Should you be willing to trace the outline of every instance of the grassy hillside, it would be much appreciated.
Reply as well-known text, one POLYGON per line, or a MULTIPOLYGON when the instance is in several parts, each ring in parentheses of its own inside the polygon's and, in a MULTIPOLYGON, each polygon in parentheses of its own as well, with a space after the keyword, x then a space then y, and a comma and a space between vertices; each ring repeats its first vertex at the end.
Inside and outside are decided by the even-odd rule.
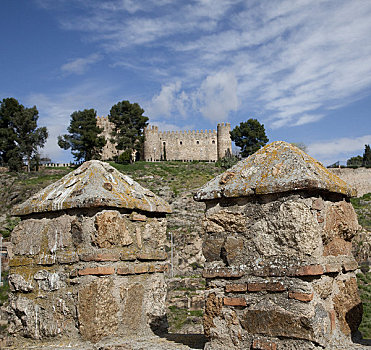
MULTIPOLYGON (((359 328, 364 338, 371 339, 371 273, 369 265, 362 262, 361 267, 362 273, 357 274, 358 283, 364 310, 362 323, 359 328)), ((359 198, 351 199, 352 204, 356 212, 357 212, 359 224, 369 232, 371 232, 371 193, 368 193, 359 198)), ((357 239, 357 250, 366 250, 368 251, 367 255, 370 255, 370 240, 369 236, 364 238, 364 234, 357 239)))
POLYGON ((371 193, 368 193, 359 198, 355 198, 351 199, 351 202, 357 213, 358 217, 359 224, 370 232, 371 232, 371 193))
POLYGON ((125 165, 121 164, 111 163, 110 164, 123 173, 128 175, 145 187, 146 187, 158 194, 164 184, 170 188, 176 197, 182 190, 196 190, 217 175, 224 171, 222 168, 216 166, 215 163, 195 162, 183 163, 185 162, 141 162, 143 161, 125 165))

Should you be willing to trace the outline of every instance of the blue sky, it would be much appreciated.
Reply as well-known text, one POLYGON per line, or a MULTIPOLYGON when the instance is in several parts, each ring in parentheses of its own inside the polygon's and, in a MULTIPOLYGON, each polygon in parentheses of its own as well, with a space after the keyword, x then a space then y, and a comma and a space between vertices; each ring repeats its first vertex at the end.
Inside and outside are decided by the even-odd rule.
POLYGON ((339 160, 344 162, 351 156, 363 154, 364 145, 371 142, 371 0, 326 1, 212 0, 183 1, 169 0, 6 0, 1 3, 0 22, 0 98, 14 97, 26 106, 36 105, 39 111, 39 126, 47 126, 50 134, 47 144, 42 153, 59 162, 72 160, 70 152, 61 150, 56 143, 57 136, 66 132, 71 112, 94 107, 99 115, 108 115, 111 106, 122 100, 140 103, 152 123, 165 130, 200 129, 215 129, 218 122, 229 121, 233 127, 252 117, 264 124, 269 141, 281 140, 307 144, 309 154, 327 165, 339 160))

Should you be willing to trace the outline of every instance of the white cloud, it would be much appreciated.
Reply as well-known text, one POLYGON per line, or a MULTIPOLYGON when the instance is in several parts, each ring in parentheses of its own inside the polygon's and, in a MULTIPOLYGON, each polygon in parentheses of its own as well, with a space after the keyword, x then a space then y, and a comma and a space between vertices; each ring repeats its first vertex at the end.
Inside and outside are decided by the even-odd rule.
POLYGON ((365 144, 371 144, 371 135, 365 135, 360 137, 350 138, 342 138, 331 140, 332 141, 316 142, 308 145, 308 153, 314 157, 318 157, 322 159, 324 164, 331 164, 337 161, 341 161, 344 162, 348 159, 353 156, 362 155, 364 151, 365 144))
POLYGON ((162 86, 161 90, 159 94, 154 96, 146 109, 148 114, 153 117, 161 116, 164 117, 171 117, 172 113, 179 111, 184 111, 184 101, 188 99, 183 91, 179 96, 181 85, 179 81, 178 82, 172 83, 162 86))
POLYGON ((200 110, 203 116, 208 119, 214 121, 223 121, 228 120, 228 115, 230 111, 236 111, 238 107, 237 86, 237 80, 233 73, 228 72, 219 72, 214 75, 206 77, 206 78, 202 83, 197 95, 197 98, 200 110))
MULTIPOLYGON (((78 1, 83 11, 60 19, 64 29, 81 31, 85 39, 98 43, 110 53, 110 58, 125 69, 140 70, 162 85, 162 91, 153 99, 149 109, 157 116, 162 115, 168 117, 176 113, 180 115, 199 111, 207 118, 214 120, 225 120, 229 112, 241 108, 250 113, 260 110, 266 117, 268 127, 298 126, 319 121, 329 109, 338 108, 367 95, 371 84, 371 42, 369 38, 371 31, 371 2, 363 0, 313 1, 309 0, 293 1, 289 0, 271 1, 196 0, 191 2, 163 0, 144 0, 139 2, 130 0, 111 0, 107 1, 78 1)), ((78 60, 67 63, 66 71, 80 73, 92 62, 78 60)), ((68 1, 59 0, 55 6, 68 6, 68 1)), ((38 0, 43 3, 52 6, 52 1, 38 0)))
POLYGON ((198 88, 194 88, 190 96, 182 88, 180 82, 163 85, 159 94, 154 96, 146 109, 149 115, 153 117, 174 118, 174 115, 182 115, 184 118, 193 114, 192 110, 198 110, 207 119, 218 122, 228 120, 228 116, 229 112, 237 110, 238 106, 237 87, 237 80, 233 73, 229 72, 219 72, 213 75, 207 76, 198 88))
POLYGON ((80 75, 86 72, 90 66, 96 63, 102 59, 102 56, 99 54, 92 54, 88 56, 83 58, 78 58, 71 60, 67 63, 61 66, 61 71, 68 74, 78 74, 80 75))

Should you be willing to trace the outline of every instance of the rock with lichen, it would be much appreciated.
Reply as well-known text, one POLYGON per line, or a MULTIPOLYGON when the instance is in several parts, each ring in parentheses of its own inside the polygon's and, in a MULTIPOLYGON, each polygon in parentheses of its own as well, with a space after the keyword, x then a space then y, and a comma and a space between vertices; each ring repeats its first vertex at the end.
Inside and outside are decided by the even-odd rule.
POLYGON ((349 185, 326 169, 318 162, 294 146, 284 142, 273 142, 209 182, 196 193, 195 199, 206 203, 203 250, 207 262, 203 274, 207 281, 208 293, 204 318, 204 329, 209 341, 206 346, 207 350, 236 349, 246 348, 257 349, 313 349, 321 347, 351 344, 351 335, 355 333, 362 317, 362 306, 358 293, 354 271, 358 268, 351 251, 351 240, 360 229, 356 214, 348 199, 356 193, 349 185))
POLYGON ((58 336, 59 340, 89 341, 95 343, 110 337, 130 335, 149 336, 166 329, 166 288, 164 272, 167 268, 167 255, 164 248, 166 236, 166 214, 171 212, 170 206, 163 200, 128 177, 120 173, 108 164, 94 160, 88 162, 14 208, 14 214, 20 216, 22 220, 12 233, 13 255, 10 264, 9 332, 15 335, 18 344, 26 344, 28 339, 47 340, 58 336))

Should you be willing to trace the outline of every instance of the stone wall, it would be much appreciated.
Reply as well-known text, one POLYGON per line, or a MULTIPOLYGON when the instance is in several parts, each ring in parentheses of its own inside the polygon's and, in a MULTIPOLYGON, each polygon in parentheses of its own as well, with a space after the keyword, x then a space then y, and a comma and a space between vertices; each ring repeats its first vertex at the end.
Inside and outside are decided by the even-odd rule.
POLYGON ((330 171, 341 178, 352 186, 357 189, 357 196, 360 197, 367 193, 371 193, 371 168, 359 168, 355 169, 347 168, 331 168, 330 171))
POLYGON ((271 197, 231 200, 208 208, 204 224, 207 237, 204 242, 203 251, 209 267, 202 274, 207 280, 208 294, 204 321, 205 333, 211 340, 211 346, 207 349, 246 348, 261 349, 256 344, 269 344, 287 349, 314 349, 318 343, 324 347, 332 342, 350 342, 347 336, 356 331, 361 320, 362 308, 358 294, 354 271, 358 266, 351 254, 351 239, 358 229, 357 219, 351 204, 344 201, 335 202, 318 196, 309 197, 303 193, 289 195, 279 198, 271 197))
POLYGON ((159 131, 157 126, 147 127, 145 130, 144 157, 146 161, 173 160, 192 161, 192 160, 215 161, 225 156, 228 149, 231 153, 230 124, 228 123, 218 124, 218 131, 207 130, 195 131, 159 131))

